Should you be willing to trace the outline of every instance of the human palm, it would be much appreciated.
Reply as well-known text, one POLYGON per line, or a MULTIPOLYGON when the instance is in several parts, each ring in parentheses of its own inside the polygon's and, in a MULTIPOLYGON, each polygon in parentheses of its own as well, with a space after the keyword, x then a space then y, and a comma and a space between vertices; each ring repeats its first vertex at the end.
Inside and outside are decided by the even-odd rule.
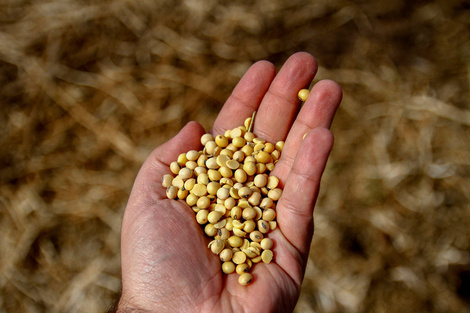
POLYGON ((117 312, 289 312, 293 310, 299 296, 313 231, 313 210, 318 193, 320 179, 333 143, 333 137, 328 129, 341 99, 341 90, 337 84, 331 81, 321 81, 314 86, 310 96, 299 112, 298 90, 309 85, 317 70, 317 64, 314 58, 306 53, 297 53, 289 58, 277 75, 271 62, 262 61, 254 64, 243 77, 222 109, 211 131, 213 135, 222 134, 227 130, 239 126, 253 111, 257 111, 253 133, 271 142, 285 140, 285 145, 280 159, 272 173, 279 178, 284 190, 276 208, 278 228, 268 235, 274 242, 275 261, 269 264, 259 263, 252 267, 253 283, 247 286, 240 285, 236 274, 222 275, 220 259, 207 248, 209 240, 196 220, 194 212, 185 202, 166 199, 165 189, 161 185, 161 177, 169 172, 169 165, 181 153, 201 148, 200 137, 206 132, 197 122, 190 122, 171 140, 154 150, 143 165, 136 179, 123 219, 121 253, 123 289, 117 312))

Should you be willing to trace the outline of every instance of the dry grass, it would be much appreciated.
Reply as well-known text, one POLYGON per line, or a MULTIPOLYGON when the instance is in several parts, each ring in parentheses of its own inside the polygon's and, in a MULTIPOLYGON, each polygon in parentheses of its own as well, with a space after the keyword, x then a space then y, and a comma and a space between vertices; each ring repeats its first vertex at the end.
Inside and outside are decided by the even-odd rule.
POLYGON ((276 0, 230 2, 221 0, 147 1, 38 1, 6 0, 0 2, 0 163, 0 312, 104 312, 120 290, 119 234, 122 214, 135 174, 149 151, 175 134, 187 122, 195 119, 208 129, 232 88, 251 63, 263 58, 280 65, 291 53, 302 50, 315 54, 321 66, 317 78, 331 78, 343 85, 345 98, 333 126, 337 141, 324 178, 320 201, 315 214, 317 225, 303 291, 295 312, 470 312, 470 47, 470 4, 466 1, 377 1, 373 2, 276 0))

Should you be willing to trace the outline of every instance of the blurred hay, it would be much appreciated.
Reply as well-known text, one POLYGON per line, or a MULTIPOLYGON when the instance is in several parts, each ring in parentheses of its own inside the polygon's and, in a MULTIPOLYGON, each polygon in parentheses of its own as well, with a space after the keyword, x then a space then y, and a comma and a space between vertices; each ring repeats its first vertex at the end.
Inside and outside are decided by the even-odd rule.
POLYGON ((373 3, 336 1, 273 0, 230 2, 213 0, 159 1, 0 1, 0 140, 1 144, 0 197, 0 312, 104 312, 119 292, 119 239, 122 214, 135 174, 149 151, 175 134, 187 122, 194 119, 209 129, 225 99, 251 63, 264 58, 280 66, 291 53, 304 49, 317 57, 321 66, 317 79, 332 78, 344 87, 344 100, 333 126, 336 142, 324 179, 316 214, 316 233, 297 312, 470 312, 470 144, 470 106, 470 4, 466 1, 377 1, 373 3))

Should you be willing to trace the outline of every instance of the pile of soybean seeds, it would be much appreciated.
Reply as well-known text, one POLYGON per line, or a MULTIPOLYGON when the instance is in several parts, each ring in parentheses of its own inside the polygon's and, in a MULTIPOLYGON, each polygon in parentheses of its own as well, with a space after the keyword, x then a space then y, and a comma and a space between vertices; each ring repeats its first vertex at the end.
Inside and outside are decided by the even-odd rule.
POLYGON ((201 137, 202 151, 193 150, 180 154, 178 159, 170 164, 170 170, 175 176, 169 174, 163 175, 162 182, 168 198, 184 200, 194 210, 197 222, 203 226, 206 235, 213 238, 208 248, 222 260, 222 272, 228 274, 235 272, 239 274, 238 282, 242 285, 249 285, 254 277, 249 273, 254 263, 263 262, 269 264, 273 258, 273 241, 265 235, 277 227, 276 216, 276 204, 282 193, 278 178, 270 174, 280 157, 284 144, 283 140, 274 144, 258 138, 251 131, 253 118, 247 118, 243 126, 235 128, 215 137, 207 133, 201 137))

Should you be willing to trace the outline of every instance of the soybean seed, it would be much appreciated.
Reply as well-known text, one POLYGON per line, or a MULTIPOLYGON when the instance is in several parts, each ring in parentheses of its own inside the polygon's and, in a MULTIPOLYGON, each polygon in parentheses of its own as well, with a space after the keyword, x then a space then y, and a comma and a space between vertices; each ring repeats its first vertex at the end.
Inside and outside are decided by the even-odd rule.
POLYGON ((232 230, 234 235, 242 238, 245 237, 246 233, 246 232, 241 229, 236 228, 232 228, 234 229, 232 230))
POLYGON ((201 143, 204 147, 209 141, 214 141, 214 137, 209 133, 204 134, 201 138, 201 143))
POLYGON ((210 213, 206 210, 200 210, 196 215, 196 220, 199 224, 203 225, 203 224, 207 223, 208 219, 208 213, 210 213))
POLYGON ((250 208, 245 208, 242 213, 242 217, 246 220, 251 220, 255 218, 256 216, 256 212, 253 208, 249 207, 250 208))
POLYGON ((218 189, 220 189, 220 184, 217 182, 212 181, 207 184, 207 192, 211 195, 216 195, 218 189))
POLYGON ((279 178, 275 177, 277 176, 269 176, 267 184, 267 188, 269 189, 273 189, 277 188, 277 187, 279 184, 279 178))
POLYGON ((278 141, 275 146, 278 151, 282 152, 282 151, 284 147, 284 141, 278 141))
POLYGON ((254 191, 248 200, 248 201, 252 206, 256 206, 260 204, 261 198, 261 193, 257 191, 255 193, 254 191))
POLYGON ((273 247, 273 243, 271 239, 269 238, 264 238, 260 243, 261 248, 264 250, 269 250, 273 247))
POLYGON ((201 174, 197 176, 197 180, 196 180, 198 184, 208 185, 207 184, 209 183, 209 178, 208 174, 205 173, 201 173, 201 174))
MULTIPOLYGON (((256 227, 256 223, 253 220, 250 220, 246 221, 244 226, 243 229, 246 233, 252 233, 250 232, 254 231, 255 227, 256 227)), ((269 228, 269 225, 268 226, 269 228)))
POLYGON ((233 218, 230 217, 226 219, 227 221, 225 228, 229 231, 229 232, 233 230, 233 224, 232 226, 233 218))
POLYGON ((248 142, 252 142, 255 137, 255 136, 252 132, 248 132, 244 134, 244 139, 248 142))
POLYGON ((255 145, 254 148, 254 152, 258 152, 264 149, 265 145, 263 143, 259 143, 255 145))
POLYGON ((191 150, 186 153, 186 157, 188 161, 193 161, 197 160, 199 156, 199 152, 195 150, 191 150))
POLYGON ((273 257, 273 252, 270 250, 264 250, 261 255, 262 259, 263 262, 267 264, 268 264, 272 261, 273 257))
POLYGON ((205 232, 207 236, 212 237, 214 237, 217 233, 218 230, 214 227, 215 226, 211 224, 207 224, 204 229, 204 233, 205 232))
POLYGON ((213 155, 216 147, 217 147, 217 143, 216 145, 215 141, 209 141, 205 144, 205 148, 204 149, 206 154, 211 155, 213 155))
POLYGON ((215 204, 212 208, 213 211, 216 211, 222 213, 222 215, 225 215, 226 211, 226 209, 224 205, 222 204, 216 203, 218 204, 215 204))
MULTIPOLYGON (((230 236, 230 231, 225 228, 221 228, 219 229, 218 229, 217 233, 220 238, 220 239, 227 240, 230 236)), ((225 219, 226 222, 229 219, 225 219)))
POLYGON ((242 264, 240 264, 236 266, 236 273, 240 275, 241 275, 248 272, 250 268, 249 268, 248 264, 244 263, 242 264))
POLYGON ((162 183, 163 187, 167 188, 170 187, 173 179, 173 176, 170 174, 167 174, 163 175, 162 179, 162 183))
POLYGON ((224 220, 221 220, 218 222, 214 224, 213 224, 216 229, 221 229, 225 227, 226 225, 227 220, 226 219, 222 219, 224 220))
POLYGON ((252 117, 248 117, 250 118, 245 119, 244 123, 244 127, 247 129, 249 128, 252 120, 252 117))
POLYGON ((239 219, 241 217, 242 213, 242 211, 240 207, 236 206, 231 209, 231 217, 235 220, 239 219))
POLYGON ((207 173, 209 180, 214 181, 220 181, 220 180, 222 177, 221 173, 217 170, 211 170, 213 169, 207 171, 209 172, 207 173))
POLYGON ((252 155, 254 150, 252 146, 248 145, 244 145, 246 146, 242 147, 240 151, 242 151, 243 152, 246 157, 247 155, 247 157, 252 155))
POLYGON ((271 230, 273 230, 277 228, 277 222, 275 221, 269 221, 269 223, 271 230))
POLYGON ((267 182, 268 182, 268 178, 266 174, 259 174, 255 176, 254 181, 255 186, 260 187, 260 188, 266 186, 267 182))
POLYGON ((189 190, 187 191, 191 191, 194 186, 196 183, 196 179, 192 178, 187 179, 184 183, 184 189, 189 190))
POLYGON ((182 200, 186 199, 187 196, 189 192, 187 191, 189 190, 182 189, 178 189, 177 196, 178 199, 182 200))
POLYGON ((266 165, 266 169, 271 172, 272 171, 274 170, 274 166, 275 166, 273 162, 268 163, 266 165))
POLYGON ((266 144, 265 142, 265 146, 263 150, 268 153, 270 154, 271 153, 274 151, 275 147, 272 143, 268 142, 266 144))
POLYGON ((229 196, 229 189, 225 188, 221 187, 223 188, 219 188, 216 194, 219 199, 224 200, 228 198, 229 196))
POLYGON ((256 164, 256 158, 252 155, 251 154, 247 156, 246 157, 244 161, 244 163, 251 162, 256 164))
POLYGON ((186 162, 185 166, 190 169, 193 170, 198 166, 197 162, 193 161, 190 161, 186 162))
POLYGON ((262 216, 262 210, 257 206, 256 206, 252 208, 256 211, 256 215, 254 219, 257 220, 259 220, 262 216))
POLYGON ((177 176, 178 177, 175 177, 172 181, 172 185, 178 188, 178 189, 182 189, 184 186, 184 180, 181 178, 177 176))
POLYGON ((205 166, 205 162, 208 160, 208 156, 204 154, 202 154, 198 157, 197 161, 197 165, 198 167, 202 167, 205 166))
POLYGON ((239 221, 241 220, 234 219, 232 222, 232 224, 235 230, 236 229, 242 229, 244 226, 244 222, 239 221))
POLYGON ((167 197, 170 199, 174 199, 177 197, 177 193, 178 189, 175 186, 171 186, 167 188, 166 193, 167 197))
POLYGON ((225 240, 219 239, 215 239, 217 240, 212 241, 209 245, 211 249, 212 253, 217 254, 217 255, 224 249, 225 245, 225 240))
POLYGON ((229 261, 222 263, 222 271, 226 274, 230 274, 234 272, 235 270, 235 264, 233 262, 229 261))
POLYGON ((208 214, 208 222, 212 224, 213 224, 217 223, 222 216, 223 214, 221 212, 215 211, 213 211, 208 214))
POLYGON ((298 97, 300 101, 306 101, 309 95, 310 91, 307 89, 301 89, 298 93, 298 97))
POLYGON ((218 169, 220 166, 217 161, 217 159, 216 157, 212 157, 207 160, 205 164, 208 169, 218 169))
POLYGON ((231 143, 229 143, 229 146, 228 144, 226 148, 221 151, 221 154, 225 154, 231 157, 232 157, 234 152, 237 151, 237 147, 236 147, 231 143))
POLYGON ((236 188, 232 187, 230 189, 230 197, 237 200, 241 198, 239 196, 238 194, 238 190, 236 188))
POLYGON ((242 249, 242 251, 247 257, 251 259, 259 255, 254 251, 249 249, 242 249))
POLYGON ((263 209, 269 208, 273 206, 273 200, 269 198, 264 198, 261 200, 260 207, 263 209))
POLYGON ((261 242, 261 241, 264 237, 262 233, 259 231, 255 231, 251 232, 249 236, 252 241, 257 242, 261 242))
POLYGON ((186 197, 186 202, 189 206, 193 207, 192 206, 196 205, 198 198, 197 196, 191 193, 186 197))
POLYGON ((259 220, 258 223, 258 229, 261 233, 265 234, 269 232, 270 231, 270 227, 268 222, 264 220, 259 220))
POLYGON ((184 166, 188 160, 185 153, 183 153, 179 155, 177 159, 177 162, 182 166, 184 166))
POLYGON ((220 184, 222 185, 226 185, 233 186, 234 184, 232 179, 230 178, 222 177, 220 180, 220 184))
POLYGON ((227 210, 231 210, 234 206, 235 208, 236 203, 234 198, 229 198, 225 200, 224 201, 224 205, 227 210))
MULTIPOLYGON (((236 248, 241 247, 243 243, 243 239, 237 236, 232 236, 227 239, 227 242, 231 247, 236 248)), ((210 225, 209 223, 208 225, 210 225)))
POLYGON ((244 160, 245 156, 243 152, 239 150, 234 152, 232 157, 233 159, 234 160, 238 162, 242 162, 244 160))
POLYGON ((270 208, 269 208, 265 210, 264 211, 262 215, 263 220, 268 221, 273 221, 276 216, 276 211, 270 208))
POLYGON ((234 139, 238 137, 241 137, 243 135, 243 131, 239 128, 235 128, 231 130, 230 136, 232 139, 232 143, 233 142, 233 138, 234 139))
POLYGON ((222 148, 226 147, 228 144, 228 138, 224 136, 220 135, 218 135, 215 137, 215 141, 217 145, 218 146, 222 148))
POLYGON ((233 173, 231 169, 226 166, 223 166, 219 168, 219 171, 221 175, 222 176, 226 178, 231 178, 233 175, 233 173))
POLYGON ((181 165, 176 161, 175 161, 170 164, 170 170, 173 174, 177 175, 178 174, 180 169, 181 169, 181 165))
POLYGON ((196 204, 198 208, 203 209, 205 209, 209 207, 210 203, 209 197, 203 196, 198 199, 196 204))
POLYGON ((196 167, 193 171, 194 175, 197 176, 198 176, 203 173, 207 173, 207 171, 206 167, 202 166, 200 166, 196 167))
POLYGON ((235 137, 232 141, 233 145, 238 148, 240 148, 244 146, 246 142, 246 140, 242 137, 235 137))
POLYGON ((185 180, 193 176, 193 171, 186 167, 185 167, 181 169, 180 170, 178 174, 178 175, 181 179, 185 180))
POLYGON ((239 168, 235 170, 234 177, 237 182, 242 183, 246 182, 247 178, 247 174, 246 173, 243 169, 239 168))
POLYGON ((266 165, 267 164, 261 163, 257 163, 256 166, 256 173, 261 174, 265 172, 267 168, 266 165))
POLYGON ((249 198, 251 196, 252 192, 250 188, 246 187, 243 187, 239 189, 238 194, 241 197, 245 198, 249 198))
POLYGON ((250 242, 249 240, 245 238, 244 241, 243 245, 240 248, 241 252, 242 251, 250 247, 250 242))
POLYGON ((253 279, 252 275, 249 273, 242 273, 244 274, 240 275, 238 280, 241 285, 247 285, 251 283, 253 279))
POLYGON ((237 170, 239 167, 239 162, 238 162, 234 160, 229 160, 226 162, 226 166, 230 169, 233 170, 237 170))
POLYGON ((227 166, 226 165, 227 161, 231 160, 230 159, 227 155, 223 154, 219 155, 216 159, 216 161, 219 167, 227 166))
POLYGON ((194 194, 199 197, 205 196, 207 194, 207 190, 206 185, 198 183, 199 184, 194 185, 194 186, 191 191, 194 194))
POLYGON ((268 195, 268 197, 275 201, 279 200, 282 195, 282 190, 280 188, 277 188, 269 190, 268 195))
POLYGON ((233 263, 238 264, 236 265, 240 264, 245 263, 246 259, 246 254, 244 252, 240 251, 234 254, 232 258, 233 263))

